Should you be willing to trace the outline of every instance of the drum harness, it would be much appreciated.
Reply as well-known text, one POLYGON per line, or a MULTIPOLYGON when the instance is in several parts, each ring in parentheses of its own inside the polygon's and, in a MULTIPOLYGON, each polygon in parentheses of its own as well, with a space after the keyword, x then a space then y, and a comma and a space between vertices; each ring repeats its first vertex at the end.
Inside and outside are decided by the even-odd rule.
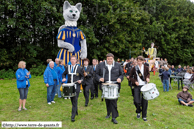
MULTIPOLYGON (((70 65, 68 65, 68 71, 71 76, 71 83, 74 83, 73 80, 73 75, 76 75, 78 65, 75 65, 74 72, 72 73, 71 74, 70 65)), ((76 90, 77 85, 75 83, 75 88, 76 90)))
MULTIPOLYGON (((136 76, 139 76, 142 81, 145 81, 143 75, 138 67, 138 64, 137 66, 136 64, 135 69, 138 75, 136 76)), ((140 101, 142 97, 142 93, 140 93, 140 101)), ((147 83, 147 82, 146 81, 146 83, 147 83)))

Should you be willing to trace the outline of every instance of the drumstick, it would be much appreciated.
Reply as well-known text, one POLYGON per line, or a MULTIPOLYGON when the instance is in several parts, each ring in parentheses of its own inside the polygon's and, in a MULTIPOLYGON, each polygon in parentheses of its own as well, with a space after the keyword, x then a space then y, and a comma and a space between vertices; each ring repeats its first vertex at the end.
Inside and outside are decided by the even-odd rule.
MULTIPOLYGON (((74 83, 78 82, 80 80, 73 82, 74 83)), ((81 81, 83 81, 82 79, 81 81)))
POLYGON ((105 68, 103 68, 103 79, 105 75, 105 68))

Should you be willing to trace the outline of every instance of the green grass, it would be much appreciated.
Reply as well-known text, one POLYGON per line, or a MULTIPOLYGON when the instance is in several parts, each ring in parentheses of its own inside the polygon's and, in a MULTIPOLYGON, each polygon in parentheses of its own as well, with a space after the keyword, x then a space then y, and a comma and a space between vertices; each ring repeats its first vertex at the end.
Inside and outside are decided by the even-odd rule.
MULTIPOLYGON (((153 129, 164 128, 169 128, 190 129, 194 127, 194 118, 193 114, 194 112, 194 108, 179 105, 176 96, 176 94, 182 90, 178 90, 177 85, 172 87, 174 89, 167 92, 163 92, 162 84, 159 78, 157 73, 156 76, 152 76, 153 73, 151 73, 151 82, 155 83, 161 95, 157 98, 148 102, 148 120, 149 121, 145 122, 141 119, 136 119, 135 107, 133 104, 133 99, 131 95, 131 91, 126 78, 123 80, 120 96, 121 96, 118 100, 118 106, 119 116, 117 120, 119 124, 115 125, 111 122, 111 119, 105 119, 106 113, 106 106, 104 100, 102 103, 100 98, 92 100, 90 100, 88 108, 84 106, 85 102, 84 98, 83 93, 80 93, 78 100, 78 111, 79 115, 74 119, 76 120, 73 124, 70 120, 71 114, 71 101, 62 99, 55 97, 55 104, 49 105, 47 103, 47 90, 45 85, 43 82, 43 77, 38 77, 30 79, 31 86, 29 90, 26 105, 27 111, 22 110, 21 113, 17 111, 19 104, 18 100, 19 98, 19 93, 16 84, 16 80, 0 80, 0 122, 3 121, 62 121, 63 128, 76 128, 74 129, 85 128, 89 129, 110 128, 120 129, 127 128, 149 128, 153 129)), ((190 92, 192 94, 194 93, 190 92)))

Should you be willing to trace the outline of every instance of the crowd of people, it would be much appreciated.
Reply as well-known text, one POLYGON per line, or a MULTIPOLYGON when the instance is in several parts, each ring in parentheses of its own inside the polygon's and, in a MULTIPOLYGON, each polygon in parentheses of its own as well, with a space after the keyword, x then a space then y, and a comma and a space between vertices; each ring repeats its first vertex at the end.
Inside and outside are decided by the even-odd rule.
MULTIPOLYGON (((141 87, 150 82, 150 74, 149 65, 146 60, 142 56, 138 56, 136 59, 132 58, 123 62, 123 68, 120 61, 114 61, 114 56, 111 52, 106 55, 106 60, 100 61, 99 64, 97 59, 92 59, 92 66, 89 65, 90 61, 87 58, 83 60, 83 66, 80 66, 79 62, 75 56, 71 56, 70 61, 67 65, 64 65, 64 61, 57 58, 56 57, 55 62, 51 59, 47 59, 48 64, 46 68, 43 76, 45 85, 47 88, 47 100, 48 106, 55 103, 54 99, 56 95, 58 98, 71 99, 72 106, 72 110, 71 121, 74 122, 75 120, 75 116, 78 115, 78 107, 77 105, 81 87, 83 88, 83 92, 85 100, 85 107, 87 107, 89 103, 89 96, 91 91, 91 100, 99 97, 98 92, 98 88, 102 90, 103 83, 110 83, 115 82, 118 86, 118 92, 120 92, 121 87, 121 83, 125 75, 128 80, 128 84, 131 88, 133 99, 134 104, 136 108, 137 118, 140 118, 142 112, 142 119, 147 122, 147 116, 148 100, 144 99, 144 98, 141 92, 141 87), (63 96, 63 92, 61 92, 61 88, 63 84, 69 84, 74 82, 76 86, 76 96, 67 97, 63 96)), ((168 65, 166 58, 163 64, 157 60, 155 64, 155 70, 159 72, 162 77, 164 91, 169 91, 169 79, 170 75, 176 75, 182 72, 187 72, 184 76, 186 80, 184 81, 194 81, 194 69, 192 69, 188 66, 182 70, 180 64, 176 70, 172 64, 172 66, 168 65)), ((30 84, 29 80, 31 76, 30 72, 26 68, 26 64, 24 61, 20 61, 18 65, 18 69, 16 73, 17 83, 17 87, 20 93, 19 106, 18 111, 22 111, 22 104, 24 110, 26 110, 25 105, 30 84)), ((106 104, 107 114, 105 118, 109 119, 112 115, 112 121, 115 125, 118 123, 116 119, 119 115, 117 108, 117 99, 109 99, 105 99, 106 104)), ((191 94, 187 92, 188 88, 189 87, 185 86, 182 91, 177 96, 178 100, 182 105, 191 106, 194 101, 192 98, 191 94)))

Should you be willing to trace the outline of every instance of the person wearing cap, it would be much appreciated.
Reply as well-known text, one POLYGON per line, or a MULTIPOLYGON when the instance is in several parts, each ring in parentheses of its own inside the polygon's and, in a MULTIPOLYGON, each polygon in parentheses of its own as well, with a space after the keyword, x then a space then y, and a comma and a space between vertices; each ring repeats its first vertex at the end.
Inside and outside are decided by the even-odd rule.
POLYGON ((177 94, 178 102, 182 105, 193 107, 192 103, 194 103, 194 99, 192 99, 192 96, 188 91, 189 88, 186 86, 184 86, 183 89, 183 91, 182 91, 177 94))
MULTIPOLYGON (((109 82, 113 81, 117 83, 119 87, 118 92, 120 92, 120 88, 122 80, 123 80, 124 74, 123 69, 120 64, 114 61, 114 55, 112 53, 108 53, 106 56, 106 60, 98 65, 96 69, 96 80, 97 80, 101 83, 105 82, 109 82)), ((105 99, 107 112, 107 116, 104 118, 110 118, 112 112, 112 121, 114 124, 118 124, 117 120, 116 119, 119 115, 117 108, 117 100, 119 99, 105 99)))

